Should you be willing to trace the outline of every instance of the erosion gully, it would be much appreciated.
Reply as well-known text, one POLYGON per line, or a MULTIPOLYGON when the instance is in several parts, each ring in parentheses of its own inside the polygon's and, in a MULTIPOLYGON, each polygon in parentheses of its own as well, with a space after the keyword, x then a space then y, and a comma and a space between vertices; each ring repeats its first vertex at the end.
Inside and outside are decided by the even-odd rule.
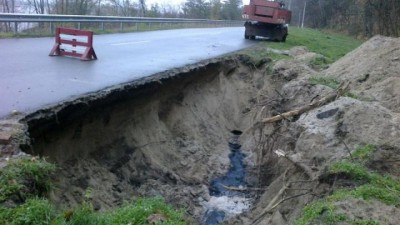
POLYGON ((147 77, 74 99, 40 110, 27 116, 25 120, 29 127, 29 133, 33 144, 25 147, 25 152, 46 157, 58 165, 59 171, 54 179, 56 187, 51 196, 53 201, 60 205, 73 206, 83 201, 88 190, 92 193, 92 204, 96 210, 105 210, 141 196, 161 196, 169 203, 181 208, 187 209, 189 218, 193 218, 193 224, 218 224, 249 209, 252 197, 231 189, 255 185, 251 181, 252 174, 248 173, 251 168, 244 161, 251 162, 251 144, 242 149, 240 142, 248 139, 249 135, 241 132, 254 124, 255 107, 258 95, 262 94, 266 86, 264 74, 255 72, 253 67, 246 65, 238 56, 211 60, 147 77))

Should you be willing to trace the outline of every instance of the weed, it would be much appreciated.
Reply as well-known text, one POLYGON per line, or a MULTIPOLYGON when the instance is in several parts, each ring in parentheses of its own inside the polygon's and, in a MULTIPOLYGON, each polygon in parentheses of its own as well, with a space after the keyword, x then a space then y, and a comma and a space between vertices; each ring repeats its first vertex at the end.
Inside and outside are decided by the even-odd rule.
POLYGON ((336 224, 331 221, 345 221, 349 224, 358 225, 376 225, 380 222, 372 220, 360 220, 350 221, 342 215, 335 213, 334 203, 349 198, 355 198, 367 200, 374 199, 379 201, 388 205, 392 205, 396 207, 400 207, 400 181, 388 176, 383 176, 375 172, 369 170, 365 166, 366 161, 369 159, 376 147, 373 145, 365 145, 354 150, 352 155, 354 161, 348 161, 349 159, 331 165, 328 170, 328 173, 333 174, 344 174, 355 181, 362 181, 364 184, 351 189, 347 188, 337 190, 327 197, 321 200, 318 200, 305 207, 302 217, 297 220, 297 224, 308 224, 314 220, 321 219, 326 224, 336 224))
POLYGON ((354 221, 353 221, 349 224, 354 225, 380 225, 380 223, 374 220, 356 220, 354 221))
POLYGON ((37 198, 33 198, 26 201, 26 202, 14 208, 8 208, 0 207, 0 224, 9 225, 44 225, 53 224, 53 220, 54 220, 56 216, 56 212, 54 208, 47 199, 43 199, 37 198))
POLYGON ((304 210, 303 217, 298 220, 297 220, 296 224, 299 225, 306 225, 310 224, 310 222, 314 221, 317 219, 321 218, 322 225, 323 224, 337 224, 338 222, 346 220, 346 218, 343 214, 339 214, 335 213, 335 209, 334 205, 330 202, 324 200, 320 200, 313 203, 305 207, 304 210))
POLYGON ((332 174, 346 174, 352 178, 352 179, 360 181, 370 182, 371 176, 367 169, 362 165, 358 163, 349 162, 347 161, 342 161, 344 162, 339 162, 334 164, 329 168, 329 172, 332 174))
POLYGON ((360 160, 364 161, 369 159, 376 148, 375 145, 369 144, 358 148, 352 152, 352 157, 353 157, 360 160))
POLYGON ((93 208, 92 204, 91 204, 87 202, 82 203, 79 207, 72 211, 70 216, 66 218, 66 213, 63 214, 65 222, 69 225, 106 225, 105 221, 104 220, 100 215, 100 214, 95 212, 93 208))
POLYGON ((313 85, 322 85, 327 86, 333 89, 335 89, 339 86, 340 82, 334 77, 320 77, 314 76, 309 78, 309 82, 313 85))
POLYGON ((107 212, 96 212, 93 208, 92 204, 85 202, 80 205, 76 208, 72 210, 68 210, 62 213, 58 213, 54 206, 46 199, 34 198, 26 200, 26 202, 14 208, 0 207, 0 224, 9 225, 110 225, 133 224, 149 224, 148 219, 150 215, 157 214, 161 214, 164 220, 161 224, 170 225, 183 225, 187 224, 184 220, 184 212, 181 210, 176 210, 169 206, 160 198, 152 198, 140 199, 132 203, 127 203, 121 207, 107 212))
POLYGON ((360 101, 365 101, 370 102, 374 101, 374 99, 369 97, 360 96, 351 92, 348 92, 344 94, 344 96, 356 99, 360 101))
POLYGON ((332 63, 332 60, 330 60, 327 58, 323 56, 321 57, 315 57, 310 63, 311 66, 318 69, 325 69, 329 66, 328 65, 332 63))
POLYGON ((173 209, 165 203, 162 199, 158 198, 151 198, 149 199, 141 199, 137 200, 134 204, 126 204, 122 207, 108 214, 103 217, 107 224, 113 225, 126 224, 147 224, 147 219, 150 215, 155 214, 160 214, 164 216, 167 220, 162 224, 175 225, 182 225, 186 224, 183 218, 183 211, 178 211, 173 209))
POLYGON ((18 197, 19 201, 23 202, 26 198, 34 196, 43 196, 47 194, 51 187, 50 176, 55 170, 55 166, 48 162, 43 159, 38 159, 34 160, 28 159, 22 159, 10 161, 8 165, 0 170, 0 203, 3 202, 12 196, 18 197))

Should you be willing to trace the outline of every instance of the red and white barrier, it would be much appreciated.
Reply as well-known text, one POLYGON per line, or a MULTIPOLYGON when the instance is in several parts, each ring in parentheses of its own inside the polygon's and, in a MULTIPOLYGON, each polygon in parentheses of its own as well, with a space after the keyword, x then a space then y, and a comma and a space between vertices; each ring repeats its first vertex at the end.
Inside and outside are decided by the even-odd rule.
POLYGON ((97 59, 97 57, 93 47, 93 32, 89 31, 84 31, 75 29, 58 27, 56 30, 56 35, 55 44, 49 55, 50 56, 64 56, 79 57, 80 60, 87 61, 97 59))

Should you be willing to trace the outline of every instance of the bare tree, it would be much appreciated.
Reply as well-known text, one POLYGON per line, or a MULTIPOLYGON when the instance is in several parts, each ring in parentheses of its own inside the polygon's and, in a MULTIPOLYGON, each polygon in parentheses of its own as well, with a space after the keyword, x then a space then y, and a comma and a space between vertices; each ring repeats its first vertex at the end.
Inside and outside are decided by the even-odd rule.
POLYGON ((146 15, 146 1, 144 0, 139 0, 139 6, 140 12, 140 16, 145 17, 146 15))

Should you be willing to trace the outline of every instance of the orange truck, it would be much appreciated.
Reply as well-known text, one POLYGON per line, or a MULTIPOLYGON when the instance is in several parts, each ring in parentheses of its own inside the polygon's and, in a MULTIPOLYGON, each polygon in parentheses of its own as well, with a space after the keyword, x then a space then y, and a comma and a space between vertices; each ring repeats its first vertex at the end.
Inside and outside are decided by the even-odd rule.
POLYGON ((255 39, 256 36, 265 37, 271 40, 280 41, 285 42, 288 34, 288 25, 291 19, 291 11, 285 8, 284 2, 280 1, 256 0, 250 0, 249 5, 245 5, 242 17, 246 20, 245 25, 245 39, 255 39))

